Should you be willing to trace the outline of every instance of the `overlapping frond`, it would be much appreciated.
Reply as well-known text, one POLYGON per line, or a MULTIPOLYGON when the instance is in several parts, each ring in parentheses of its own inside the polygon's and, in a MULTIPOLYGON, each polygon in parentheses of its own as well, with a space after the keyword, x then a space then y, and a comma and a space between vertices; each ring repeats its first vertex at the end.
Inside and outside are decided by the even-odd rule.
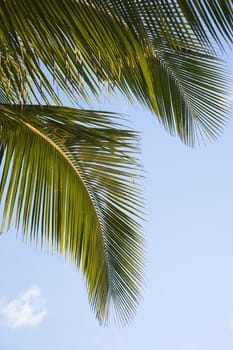
POLYGON ((92 3, 97 8, 110 14, 119 20, 127 24, 131 31, 137 34, 140 38, 145 40, 146 35, 151 41, 158 38, 168 42, 175 47, 179 47, 179 45, 190 48, 192 44, 194 50, 202 50, 206 51, 214 48, 214 42, 222 49, 223 45, 222 39, 231 45, 233 41, 233 6, 231 0, 142 0, 127 0, 123 1, 105 0, 87 0, 88 3, 92 3))
POLYGON ((129 96, 133 93, 138 97, 148 99, 144 94, 143 88, 145 84, 150 85, 150 76, 147 69, 144 53, 133 33, 111 16, 99 11, 85 2, 73 0, 56 0, 35 2, 34 0, 20 1, 16 2, 10 0, 0 4, 1 17, 0 28, 1 45, 0 50, 4 64, 1 71, 6 72, 7 79, 1 81, 9 98, 9 87, 15 92, 18 104, 30 100, 29 91, 33 98, 45 99, 46 103, 49 96, 55 103, 59 102, 59 97, 52 84, 47 78, 46 71, 50 73, 51 79, 57 85, 73 100, 77 100, 77 96, 88 100, 88 93, 98 95, 101 90, 101 83, 108 82, 110 89, 115 85, 124 93, 129 96))
POLYGON ((208 43, 212 46, 213 41, 217 44, 220 49, 224 50, 224 41, 231 47, 233 43, 233 5, 232 0, 178 0, 177 2, 182 10, 187 22, 191 27, 195 34, 202 39, 204 43, 208 43))
POLYGON ((186 52, 174 52, 169 49, 164 48, 151 62, 151 66, 155 79, 154 83, 156 87, 156 96, 159 112, 158 116, 160 121, 172 134, 177 135, 187 144, 193 146, 206 138, 215 139, 221 133, 226 122, 229 106, 228 96, 229 78, 224 71, 222 62, 216 58, 205 55, 199 55, 187 50, 186 52))
POLYGON ((10 227, 14 221, 17 228, 21 228, 26 237, 69 257, 83 271, 87 284, 91 306, 101 322, 107 322, 110 308, 112 303, 117 315, 122 322, 129 320, 135 311, 141 292, 143 257, 143 241, 139 221, 135 216, 140 214, 142 201, 138 186, 139 169, 135 159, 136 149, 134 145, 136 138, 135 133, 120 129, 113 123, 114 116, 104 113, 59 107, 26 106, 23 111, 20 106, 0 106, 0 157, 3 170, 0 186, 0 197, 3 207, 2 230, 10 227))
MULTIPOLYGON (((230 1, 206 0, 202 1, 158 0, 126 0, 122 1, 108 0, 69 0, 53 0, 47 1, 21 0, 17 1, 9 0, 0 3, 0 46, 1 60, 0 71, 2 88, 10 101, 23 104, 32 101, 40 101, 60 103, 59 94, 56 90, 56 86, 60 87, 74 102, 81 98, 88 100, 90 93, 99 96, 103 83, 107 83, 110 89, 117 88, 130 99, 136 98, 151 109, 172 132, 176 131, 184 141, 192 139, 188 136, 197 132, 191 127, 198 122, 194 110, 206 110, 197 128, 202 130, 203 126, 210 123, 211 129, 216 129, 212 119, 213 104, 207 103, 210 90, 217 90, 219 81, 222 88, 218 93, 220 104, 227 104, 227 95, 224 87, 225 75, 221 66, 216 59, 214 51, 216 45, 223 46, 225 42, 232 44, 232 5, 230 1), (160 79, 166 69, 167 78, 163 90, 167 94, 174 91, 174 76, 176 81, 176 88, 183 85, 184 76, 189 90, 208 77, 207 92, 203 88, 194 109, 186 105, 180 118, 185 121, 187 127, 183 128, 178 127, 170 128, 172 124, 177 124, 177 114, 171 112, 180 109, 179 98, 176 106, 176 99, 172 98, 173 108, 166 104, 161 114, 160 97, 161 83, 160 79), (192 65, 185 64, 175 72, 175 66, 170 70, 170 59, 172 55, 181 62, 193 56, 192 65), (215 69, 218 79, 213 73, 215 69), (193 117, 195 122, 189 122, 193 117), (200 62, 202 68, 198 68, 200 62), (166 110, 171 111, 167 115, 166 110)), ((215 132, 208 133, 209 128, 204 128, 210 138, 215 132)), ((218 118, 217 124, 221 123, 223 115, 218 118)), ((195 143, 193 136, 191 144, 195 143)))
POLYGON ((140 195, 134 181, 139 169, 134 159, 135 135, 114 125, 112 114, 47 106, 51 104, 61 105, 59 90, 64 93, 76 104, 81 98, 88 102, 91 95, 100 96, 103 84, 107 84, 110 90, 118 89, 131 100, 135 98, 151 109, 172 134, 178 134, 185 143, 194 145, 201 134, 213 139, 220 132, 226 118, 228 81, 224 66, 216 57, 215 48, 224 49, 226 44, 232 45, 232 2, 228 0, 56 0, 0 0, 0 155, 2 174, 0 186, 0 199, 4 206, 2 229, 15 221, 17 227, 21 227, 26 236, 69 256, 75 264, 81 267, 87 282, 91 304, 100 320, 107 321, 111 299, 122 321, 128 320, 134 313, 140 293, 142 268, 142 241, 139 224, 136 217, 140 211, 140 195), (47 107, 32 106, 44 102, 47 107))

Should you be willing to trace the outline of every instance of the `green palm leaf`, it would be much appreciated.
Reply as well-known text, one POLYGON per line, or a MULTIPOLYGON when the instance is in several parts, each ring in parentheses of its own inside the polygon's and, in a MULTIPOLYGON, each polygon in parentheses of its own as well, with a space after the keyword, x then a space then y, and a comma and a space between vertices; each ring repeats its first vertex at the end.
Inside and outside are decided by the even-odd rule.
POLYGON ((29 0, 19 2, 9 1, 0 4, 2 19, 0 26, 1 45, 0 50, 2 54, 4 65, 2 69, 3 73, 8 70, 12 73, 3 82, 6 93, 9 94, 7 87, 12 84, 11 90, 15 90, 17 101, 22 103, 29 98, 27 92, 31 93, 35 99, 38 94, 47 102, 49 96, 56 103, 60 100, 51 83, 46 76, 45 69, 49 72, 54 81, 73 101, 75 94, 88 101, 88 91, 97 96, 101 89, 100 82, 108 82, 110 87, 116 84, 125 94, 130 95, 128 83, 143 97, 143 83, 150 80, 146 68, 146 61, 143 50, 134 36, 126 27, 115 21, 113 17, 99 11, 85 2, 58 0, 36 2, 29 0), (135 66, 134 73, 128 68, 135 66), (137 74, 135 84, 133 77, 137 74))
POLYGON ((226 42, 231 48, 233 41, 233 6, 231 0, 225 0, 223 1, 219 0, 215 1, 211 0, 178 0, 179 5, 187 21, 190 25, 193 30, 205 43, 209 42, 210 46, 212 44, 211 39, 217 44, 219 48, 224 50, 223 42, 226 42))
POLYGON ((41 1, 27 0, 7 0, 0 3, 0 155, 2 174, 0 186, 0 197, 3 207, 2 230, 15 222, 17 228, 22 228, 25 236, 64 254, 82 269, 86 279, 91 304, 101 322, 107 322, 112 302, 120 319, 125 322, 133 315, 140 295, 141 286, 143 242, 137 217, 140 213, 141 197, 134 180, 139 172, 135 157, 137 150, 134 146, 136 135, 115 125, 111 114, 58 107, 61 103, 59 91, 65 93, 74 104, 81 99, 88 102, 93 95, 98 97, 106 84, 111 91, 119 90, 132 101, 136 98, 154 112, 162 124, 173 134, 178 134, 185 143, 193 145, 203 136, 214 138, 220 133, 226 119, 228 103, 227 93, 229 84, 224 64, 216 58, 216 50, 232 44, 232 22, 233 14, 231 1, 209 0, 149 0, 59 0, 41 1), (43 102, 48 106, 37 106, 43 102), (53 103, 57 107, 49 107, 53 103))
POLYGON ((158 116, 161 123, 173 134, 177 134, 185 143, 193 146, 198 143, 206 138, 215 139, 221 133, 226 122, 229 108, 229 104, 227 92, 229 88, 229 80, 223 69, 221 61, 213 57, 206 55, 198 55, 188 50, 182 53, 178 52, 173 52, 168 49, 164 49, 164 51, 159 53, 156 59, 152 60, 151 70, 154 74, 155 80, 157 104, 159 111, 158 116))
POLYGON ((91 0, 86 2, 92 4, 102 12, 109 13, 118 20, 126 24, 131 31, 137 34, 139 38, 146 40, 147 37, 151 43, 158 38, 163 41, 169 42, 174 47, 179 47, 179 43, 184 47, 189 47, 193 46, 193 48, 206 51, 214 48, 215 43, 222 49, 223 45, 222 39, 230 45, 233 43, 233 9, 231 0, 158 0, 133 0, 135 1, 127 0, 119 2, 112 0, 91 0))
POLYGON ((143 260, 142 255, 143 243, 139 221, 134 215, 140 212, 141 195, 137 185, 138 167, 134 157, 136 150, 134 146, 136 135, 126 130, 119 130, 112 120, 114 116, 100 112, 76 110, 70 108, 29 106, 22 110, 20 106, 0 106, 1 139, 0 152, 3 171, 0 187, 0 199, 5 205, 1 229, 10 228, 13 220, 16 224, 17 229, 21 228, 26 237, 69 257, 82 271, 86 279, 91 304, 100 322, 107 322, 112 303, 121 322, 129 320, 135 312, 141 289, 143 260))
POLYGON ((1 21, 0 26, 1 45, 0 50, 3 63, 0 68, 2 88, 10 101, 23 104, 28 101, 41 101, 41 97, 47 104, 51 99, 56 103, 61 102, 52 81, 62 89, 72 100, 77 102, 78 97, 88 101, 91 93, 98 96, 102 89, 103 83, 107 82, 110 89, 117 88, 131 100, 135 98, 150 108, 172 133, 178 133, 183 141, 194 144, 197 130, 211 138, 219 131, 226 108, 221 107, 219 117, 217 106, 228 104, 226 77, 223 65, 217 61, 214 53, 216 44, 222 47, 222 41, 232 44, 232 7, 230 2, 209 0, 201 1, 151 1, 127 0, 119 2, 111 0, 96 1, 56 0, 36 2, 32 0, 13 1, 9 0, 0 4, 1 21), (201 93, 191 109, 189 99, 184 97, 184 79, 188 91, 195 89, 201 81, 201 93), (214 99, 219 98, 213 109, 212 101, 208 102, 211 89, 214 91, 214 99), (167 95, 182 96, 182 103, 179 98, 161 98, 161 91, 167 95), (161 86, 161 77, 165 79, 163 88, 161 86), (186 63, 190 57, 192 64, 186 63), (214 109, 215 118, 211 118, 214 109), (186 126, 180 127, 183 122, 186 126))

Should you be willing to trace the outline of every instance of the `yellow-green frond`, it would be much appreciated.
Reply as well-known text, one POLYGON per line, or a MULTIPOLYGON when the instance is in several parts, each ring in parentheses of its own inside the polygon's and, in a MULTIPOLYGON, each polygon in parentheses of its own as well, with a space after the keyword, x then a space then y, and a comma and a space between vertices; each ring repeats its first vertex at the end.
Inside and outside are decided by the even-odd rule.
POLYGON ((2 172, 0 187, 0 198, 3 205, 3 216, 1 224, 1 231, 11 227, 14 222, 17 229, 21 229, 25 237, 70 258, 82 271, 86 280, 91 305, 100 321, 107 322, 111 307, 115 309, 117 317, 124 323, 134 315, 141 292, 143 268, 143 242, 139 220, 142 200, 138 185, 139 169, 135 159, 137 150, 134 146, 136 135, 128 130, 120 130, 114 122, 114 116, 99 112, 78 110, 60 107, 25 106, 24 110, 19 106, 0 106, 0 156, 2 172))
POLYGON ((215 56, 216 46, 232 45, 232 20, 233 14, 231 1, 204 0, 200 1, 160 0, 124 0, 120 1, 110 0, 59 0, 41 1, 27 0, 8 0, 0 3, 0 55, 1 59, 0 70, 0 86, 8 100, 14 103, 24 104, 31 101, 61 103, 58 88, 65 92, 74 103, 81 98, 88 101, 91 95, 100 96, 103 84, 107 83, 111 90, 118 89, 131 100, 135 98, 151 109, 170 131, 179 135, 184 142, 193 144, 202 133, 211 138, 218 133, 225 109, 221 107, 219 116, 218 106, 227 104, 226 72, 215 56), (201 93, 190 102, 189 91, 197 89, 198 81, 201 85, 201 93), (209 96, 212 89, 214 92, 211 100, 209 96), (216 103, 212 104, 213 96, 216 103), (161 93, 165 96, 163 100, 161 93))

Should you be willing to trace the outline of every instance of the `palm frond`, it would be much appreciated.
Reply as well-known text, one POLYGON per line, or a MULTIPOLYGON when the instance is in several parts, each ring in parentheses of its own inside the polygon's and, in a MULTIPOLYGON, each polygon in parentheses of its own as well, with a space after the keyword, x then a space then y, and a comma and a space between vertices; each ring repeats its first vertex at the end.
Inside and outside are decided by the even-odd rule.
POLYGON ((146 36, 151 43, 155 39, 159 39, 168 42, 175 47, 179 47, 179 44, 189 47, 192 45, 195 49, 207 51, 215 48, 214 45, 218 45, 222 50, 224 41, 231 46, 233 39, 233 8, 231 0, 163 0, 133 0, 135 1, 127 0, 118 2, 113 0, 88 0, 87 2, 92 4, 101 11, 111 14, 116 19, 125 23, 132 32, 136 33, 138 37, 147 41, 146 36))
POLYGON ((187 21, 190 25, 192 29, 197 35, 203 39, 204 43, 209 43, 210 45, 214 42, 220 49, 225 50, 223 42, 227 43, 231 48, 233 41, 233 5, 231 0, 187 0, 178 0, 179 5, 187 21))
POLYGON ((59 86, 75 103, 80 98, 89 101, 90 94, 99 95, 103 84, 107 82, 110 89, 118 89, 131 100, 135 98, 150 108, 172 133, 176 132, 187 143, 195 144, 195 138, 189 135, 197 135, 197 130, 211 138, 219 132, 219 127, 223 119, 224 107, 219 108, 221 112, 218 118, 218 106, 227 104, 226 74, 223 67, 216 58, 214 53, 216 44, 222 47, 222 41, 232 44, 232 7, 230 1, 204 0, 205 1, 129 0, 120 1, 110 0, 71 1, 63 0, 53 0, 36 2, 32 0, 23 0, 17 1, 9 0, 0 3, 0 34, 1 40, 0 47, 1 59, 0 72, 2 89, 9 100, 14 103, 39 102, 43 99, 47 104, 52 99, 56 104, 61 102, 55 86, 59 86), (188 90, 197 89, 198 81, 202 84, 201 93, 197 100, 193 98, 191 108, 188 90), (163 98, 164 105, 161 109, 161 91, 168 97, 171 92, 178 96, 175 90, 179 87, 178 95, 182 97, 182 104, 179 97, 163 98), (219 92, 212 94, 216 100, 215 105, 217 109, 213 109, 212 101, 209 97, 211 89, 219 92), (184 99, 184 82, 187 86, 184 99), (165 79, 163 88, 161 78, 165 79), (187 63, 190 57, 192 65, 187 63), (205 111, 203 115, 199 114, 201 110, 205 111), (213 111, 216 118, 211 117, 213 111), (172 101, 172 107, 168 104, 172 101))
POLYGON ((108 82, 110 87, 117 85, 126 95, 130 96, 130 89, 127 84, 133 85, 138 95, 143 96, 143 87, 141 81, 145 80, 150 84, 143 50, 134 36, 126 27, 115 21, 113 17, 97 10, 85 2, 60 0, 44 1, 37 3, 31 0, 17 2, 9 1, 0 4, 2 19, 0 26, 1 45, 0 50, 4 64, 3 72, 8 72, 8 80, 3 80, 3 85, 7 94, 9 85, 18 90, 16 102, 20 103, 30 97, 26 93, 30 92, 35 99, 38 95, 48 103, 48 97, 52 98, 55 103, 59 103, 59 97, 55 92, 51 82, 47 79, 46 70, 61 89, 73 100, 77 95, 82 98, 88 100, 88 91, 97 96, 101 89, 101 82, 108 82), (135 67, 133 75, 129 67, 135 67), (137 83, 132 84, 135 79, 137 83))
POLYGON ((46 248, 50 248, 70 258, 82 271, 86 279, 91 305, 100 321, 107 322, 112 304, 121 322, 127 322, 135 312, 141 291, 143 264, 143 242, 138 215, 140 215, 142 199, 138 186, 139 169, 135 157, 137 150, 134 146, 136 135, 132 132, 120 128, 114 122, 114 116, 107 113, 90 111, 76 110, 70 108, 58 107, 25 106, 23 110, 20 106, 1 105, 0 110, 0 158, 3 171, 0 186, 0 200, 4 205, 1 229, 10 228, 15 221, 17 229, 21 228, 26 238, 39 243, 46 248))
POLYGON ((139 172, 135 157, 135 134, 126 130, 119 130, 112 114, 58 107, 45 107, 26 104, 31 103, 61 104, 58 87, 76 104, 81 98, 88 102, 91 95, 99 96, 103 85, 107 83, 110 90, 118 89, 131 100, 135 98, 151 109, 170 132, 179 135, 185 143, 194 145, 199 136, 205 134, 210 138, 215 138, 226 121, 228 80, 224 66, 216 57, 216 48, 224 49, 226 44, 232 45, 233 12, 231 0, 199 0, 58 0, 8 0, 0 3, 0 161, 3 171, 0 186, 0 201, 4 203, 2 223, 2 229, 11 227, 14 220, 17 228, 22 228, 25 236, 65 255, 81 268, 86 279, 91 304, 101 322, 107 322, 112 303, 120 319, 125 322, 134 314, 140 295, 143 265, 143 241, 140 230, 140 223, 141 196, 135 181, 139 172))
POLYGON ((223 62, 213 56, 196 54, 191 51, 174 52, 169 49, 164 47, 163 51, 158 52, 157 56, 153 58, 151 65, 151 69, 155 78, 154 83, 156 94, 157 103, 159 111, 158 116, 160 121, 172 134, 177 135, 187 144, 193 146, 201 141, 205 140, 205 136, 210 139, 215 139, 222 131, 227 119, 229 107, 229 97, 228 93, 230 85, 229 78, 224 71, 223 62))

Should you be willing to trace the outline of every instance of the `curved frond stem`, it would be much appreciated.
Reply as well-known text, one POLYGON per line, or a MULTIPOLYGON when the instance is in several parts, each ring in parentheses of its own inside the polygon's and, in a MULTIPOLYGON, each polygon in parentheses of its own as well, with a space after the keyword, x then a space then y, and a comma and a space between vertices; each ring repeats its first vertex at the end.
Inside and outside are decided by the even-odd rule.
POLYGON ((143 270, 143 242, 138 216, 140 212, 141 194, 133 179, 138 177, 140 172, 133 155, 136 150, 134 144, 136 135, 130 131, 117 129, 113 116, 103 112, 78 110, 62 107, 32 106, 20 106, 0 105, 1 136, 1 162, 3 170, 0 186, 0 200, 4 203, 2 229, 3 231, 6 223, 8 228, 12 226, 12 217, 16 218, 16 227, 21 229, 32 241, 41 242, 42 247, 49 247, 70 258, 76 265, 81 267, 87 283, 91 305, 100 321, 106 323, 109 317, 110 309, 114 306, 117 317, 127 320, 133 316, 140 296, 143 270))

